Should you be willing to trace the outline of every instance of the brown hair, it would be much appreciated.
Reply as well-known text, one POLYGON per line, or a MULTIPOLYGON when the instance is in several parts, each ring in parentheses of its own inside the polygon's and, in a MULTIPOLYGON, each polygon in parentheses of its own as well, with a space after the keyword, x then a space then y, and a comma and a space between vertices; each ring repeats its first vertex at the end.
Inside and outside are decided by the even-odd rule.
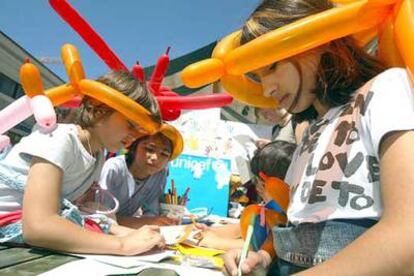
MULTIPOLYGON (((340 106, 349 102, 355 91, 359 88, 366 82, 385 69, 376 59, 368 54, 362 49, 358 47, 352 37, 345 37, 330 42, 320 47, 324 47, 317 73, 317 80, 315 92, 320 101, 330 107, 340 106)), ((254 11, 246 22, 242 30, 240 44, 244 44, 264 34, 300 19, 324 11, 333 7, 332 3, 327 0, 264 0, 254 11)), ((311 117, 315 116, 316 112, 311 112, 312 107, 296 115, 304 117, 311 117)))
MULTIPOLYGON (((148 89, 145 83, 141 82, 134 78, 134 76, 128 72, 124 71, 110 71, 110 72, 98 78, 97 81, 102 83, 116 90, 134 100, 148 110, 151 114, 154 120, 160 122, 161 118, 160 111, 157 102, 148 89)), ((114 110, 114 109, 92 98, 85 96, 82 101, 78 115, 77 122, 83 127, 92 127, 97 121, 105 116, 109 116, 114 110)))

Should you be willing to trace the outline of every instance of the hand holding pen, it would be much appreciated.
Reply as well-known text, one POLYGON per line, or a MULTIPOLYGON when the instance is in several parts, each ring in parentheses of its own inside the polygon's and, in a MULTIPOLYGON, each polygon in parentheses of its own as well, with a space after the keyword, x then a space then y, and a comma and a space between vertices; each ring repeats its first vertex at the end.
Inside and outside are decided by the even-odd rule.
POLYGON ((271 262, 271 257, 267 252, 263 250, 259 250, 259 252, 249 251, 250 244, 252 235, 254 231, 254 225, 256 216, 252 216, 248 227, 245 241, 242 250, 238 249, 233 249, 228 251, 224 256, 225 268, 227 271, 227 273, 233 276, 243 275, 247 275, 253 271, 253 270, 262 269, 265 276, 266 272, 266 267, 268 267, 271 262))
MULTIPOLYGON (((266 272, 272 260, 269 254, 265 250, 261 250, 257 252, 249 251, 247 257, 243 263, 240 263, 240 268, 242 275, 249 275, 253 271, 258 272, 258 275, 266 275, 266 272), (264 272, 261 274, 259 273, 264 272)), ((234 276, 238 276, 238 265, 241 253, 241 249, 232 249, 227 251, 223 257, 227 274, 234 276)))

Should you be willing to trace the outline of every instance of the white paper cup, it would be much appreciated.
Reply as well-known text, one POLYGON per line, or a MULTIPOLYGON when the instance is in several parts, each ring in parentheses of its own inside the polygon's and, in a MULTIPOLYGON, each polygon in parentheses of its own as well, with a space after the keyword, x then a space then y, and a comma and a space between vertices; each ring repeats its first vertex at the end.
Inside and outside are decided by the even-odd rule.
POLYGON ((181 205, 177 205, 171 204, 160 203, 160 214, 163 216, 169 217, 170 218, 177 219, 180 221, 181 221, 185 213, 185 206, 181 205))

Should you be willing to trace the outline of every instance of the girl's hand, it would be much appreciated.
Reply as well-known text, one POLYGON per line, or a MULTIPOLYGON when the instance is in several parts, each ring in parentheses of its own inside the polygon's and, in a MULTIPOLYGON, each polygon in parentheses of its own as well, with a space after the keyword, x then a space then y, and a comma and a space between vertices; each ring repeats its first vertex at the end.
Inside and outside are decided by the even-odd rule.
POLYGON ((160 234, 160 230, 159 226, 151 225, 146 225, 136 230, 131 232, 125 236, 120 238, 122 246, 121 253, 123 255, 135 255, 146 252, 154 248, 163 248, 165 245, 165 241, 164 237, 160 234))
MULTIPOLYGON (((250 273, 254 270, 262 268, 262 269, 266 269, 269 265, 271 261, 271 256, 266 252, 262 250, 258 252, 249 251, 246 259, 241 265, 241 270, 243 275, 246 275, 250 273)), ((229 275, 236 276, 238 268, 238 263, 240 259, 241 253, 241 249, 232 249, 227 252, 224 256, 225 270, 229 275)))
POLYGON ((206 231, 210 229, 210 227, 205 224, 201 223, 196 223, 194 224, 197 229, 204 231, 206 231))

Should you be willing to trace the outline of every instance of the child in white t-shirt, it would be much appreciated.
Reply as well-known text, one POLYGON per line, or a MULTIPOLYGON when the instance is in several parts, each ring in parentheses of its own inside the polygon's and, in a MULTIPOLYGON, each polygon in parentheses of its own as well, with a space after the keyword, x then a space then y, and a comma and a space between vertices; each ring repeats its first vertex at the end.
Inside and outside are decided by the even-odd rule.
MULTIPOLYGON (((45 133, 36 126, 32 133, 15 145, 0 163, 0 216, 17 215, 22 214, 22 218, 0 226, 0 242, 24 242, 31 245, 63 251, 83 253, 95 253, 125 255, 135 255, 165 244, 157 226, 148 226, 135 230, 113 225, 107 230, 114 235, 106 235, 83 229, 88 224, 70 202, 80 197, 99 177, 104 159, 103 150, 116 151, 132 143, 142 133, 143 129, 112 108, 89 97, 85 97, 80 108, 79 117, 79 125, 69 124, 59 124, 51 133, 45 133)), ((148 110, 153 118, 153 124, 159 123, 160 117, 157 103, 144 85, 127 72, 110 72, 97 80, 107 85, 134 100, 148 110)))

